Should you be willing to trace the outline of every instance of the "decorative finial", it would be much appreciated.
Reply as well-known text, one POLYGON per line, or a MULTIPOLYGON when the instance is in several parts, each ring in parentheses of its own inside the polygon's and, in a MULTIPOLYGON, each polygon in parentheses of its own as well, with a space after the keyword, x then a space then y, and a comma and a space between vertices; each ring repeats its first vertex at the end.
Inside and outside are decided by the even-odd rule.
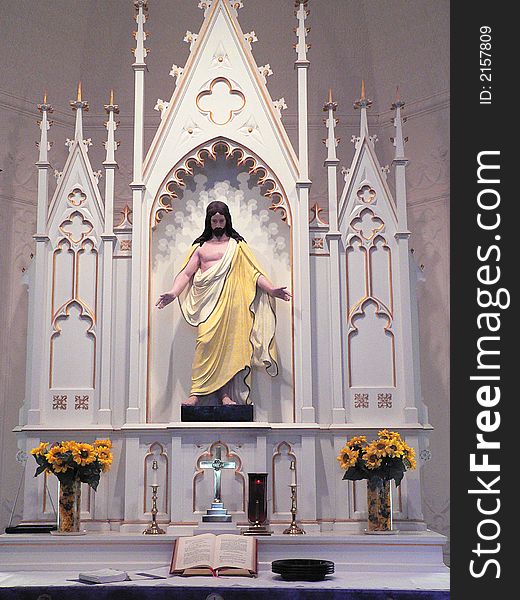
POLYGON ((148 0, 134 0, 134 5, 137 14, 135 18, 137 25, 137 31, 134 32, 134 37, 136 41, 136 47, 132 49, 135 59, 135 67, 139 66, 140 68, 145 65, 145 61, 147 54, 151 51, 147 48, 145 48, 144 43, 147 38, 147 34, 144 30, 144 26, 147 20, 148 4, 148 0))
POLYGON ((305 25, 305 21, 310 12, 307 10, 308 0, 302 0, 300 1, 296 0, 295 3, 296 11, 294 13, 298 20, 298 26, 295 30, 297 37, 297 41, 293 46, 297 53, 297 62, 307 63, 307 52, 311 47, 311 45, 306 43, 307 35, 311 29, 305 25))
POLYGON ((44 111, 50 113, 54 112, 54 110, 52 106, 47 102, 47 92, 45 89, 43 96, 43 101, 41 104, 37 104, 37 109, 38 107, 39 112, 43 113, 44 111))
POLYGON ((400 164, 407 164, 407 160, 404 158, 405 156, 404 148, 405 144, 409 139, 403 135, 403 123, 406 122, 406 118, 402 119, 401 110, 405 105, 405 102, 400 98, 399 91, 397 87, 396 100, 391 106, 391 109, 396 111, 396 115, 393 121, 394 126, 396 130, 396 135, 391 140, 395 148, 395 156, 394 161, 396 161, 400 164))
POLYGON ((143 12, 149 11, 148 10, 148 0, 134 0, 134 6, 136 11, 138 12, 142 7, 143 12))
MULTIPOLYGON (((83 132, 82 113, 89 110, 89 105, 88 101, 82 101, 82 95, 81 80, 78 84, 77 93, 77 99, 74 101, 70 101, 69 103, 71 107, 76 113, 75 131, 75 135, 74 139, 77 141, 81 141, 88 142, 88 140, 84 140, 83 136, 83 132)), ((69 151, 72 151, 73 144, 69 144, 69 151)))
POLYGON ((339 143, 340 139, 335 137, 335 127, 339 121, 333 115, 337 108, 338 104, 333 101, 332 90, 333 89, 329 88, 328 101, 324 104, 323 109, 324 112, 328 112, 328 118, 324 120, 324 122, 327 128, 327 139, 322 140, 328 149, 327 161, 337 161, 336 148, 339 143))
POLYGON ((43 103, 37 105, 37 107, 42 116, 41 120, 37 122, 40 129, 40 141, 35 143, 39 149, 39 157, 38 162, 43 165, 48 163, 48 153, 53 143, 48 141, 48 132, 53 122, 49 120, 47 113, 53 113, 53 107, 47 103, 47 93, 45 90, 43 98, 43 103))
POLYGON ((119 107, 118 105, 114 103, 114 91, 115 90, 111 89, 109 103, 106 105, 104 105, 105 112, 110 115, 110 112, 117 114, 119 113, 119 107))
MULTIPOLYGON (((198 8, 204 10, 204 16, 206 16, 211 8, 215 0, 200 0, 198 3, 198 8)), ((242 0, 229 0, 229 4, 230 8, 234 11, 235 15, 237 15, 239 10, 244 6, 242 0)))
POLYGON ((365 86, 364 78, 362 81, 361 94, 361 96, 353 105, 355 109, 359 108, 364 109, 368 108, 372 105, 372 101, 366 97, 365 86))
POLYGON ((119 123, 114 118, 114 114, 119 114, 119 106, 114 103, 114 92, 111 88, 109 104, 103 106, 108 116, 108 120, 104 123, 107 130, 107 140, 103 144, 106 150, 106 158, 104 163, 106 165, 116 164, 115 153, 119 145, 119 141, 115 141, 115 132, 119 123))
POLYGON ((396 91, 396 98, 395 102, 391 105, 391 110, 395 110, 399 108, 401 108, 405 106, 405 102, 401 99, 399 88, 399 86, 397 86, 396 91))
POLYGON ((69 103, 73 110, 82 109, 86 111, 90 110, 89 109, 89 105, 88 101, 83 101, 82 98, 82 87, 81 80, 78 84, 77 93, 77 99, 69 102, 69 103))
POLYGON ((127 203, 124 208, 120 213, 122 217, 120 221, 114 228, 114 229, 118 228, 123 229, 132 229, 132 220, 131 216, 132 214, 132 210, 127 203))
POLYGON ((333 102, 332 88, 329 88, 328 101, 324 104, 323 109, 324 112, 328 112, 330 110, 336 111, 338 105, 337 102, 333 102))

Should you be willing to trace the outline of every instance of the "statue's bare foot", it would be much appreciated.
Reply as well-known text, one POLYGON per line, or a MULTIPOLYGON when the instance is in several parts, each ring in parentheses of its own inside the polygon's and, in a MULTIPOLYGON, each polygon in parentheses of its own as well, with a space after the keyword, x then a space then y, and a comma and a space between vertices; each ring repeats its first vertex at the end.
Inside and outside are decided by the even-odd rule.
POLYGON ((184 406, 192 406, 196 405, 197 401, 197 396, 193 395, 192 394, 186 401, 181 404, 184 406))
POLYGON ((225 394, 221 399, 222 405, 236 405, 237 403, 232 400, 229 396, 230 395, 225 394))

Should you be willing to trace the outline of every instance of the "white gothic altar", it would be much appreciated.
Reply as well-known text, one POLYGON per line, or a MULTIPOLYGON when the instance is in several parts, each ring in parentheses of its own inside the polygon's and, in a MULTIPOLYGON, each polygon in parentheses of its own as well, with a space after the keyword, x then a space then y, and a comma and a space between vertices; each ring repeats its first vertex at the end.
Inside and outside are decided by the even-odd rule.
MULTIPOLYGON (((158 461, 158 520, 170 535, 192 535, 212 500, 213 474, 200 466, 219 442, 236 467, 222 473, 222 496, 235 524, 246 524, 247 472, 268 472, 268 509, 271 526, 278 534, 290 523, 289 463, 295 461, 299 488, 298 519, 309 534, 354 536, 366 527, 366 482, 344 482, 336 457, 348 437, 359 434, 374 436, 384 427, 399 431, 418 456, 428 449, 429 416, 421 400, 415 292, 417 270, 408 246, 403 100, 394 100, 394 158, 390 169, 380 166, 366 116, 371 103, 364 87, 355 105, 359 113, 359 134, 352 139, 355 151, 351 167, 338 173, 335 95, 324 89, 324 167, 328 175, 328 207, 313 202, 308 157, 307 88, 310 62, 307 0, 295 3, 295 42, 298 95, 298 148, 293 148, 283 124, 284 97, 273 101, 268 89, 269 65, 257 66, 252 51, 255 33, 243 33, 239 23, 240 0, 206 0, 199 3, 205 17, 198 33, 186 32, 191 53, 184 67, 172 65, 172 98, 156 101, 161 120, 149 148, 144 148, 144 113, 147 47, 145 24, 154 6, 146 0, 137 0, 134 57, 135 98, 132 205, 114 217, 114 183, 117 176, 117 105, 112 98, 106 106, 106 152, 102 181, 89 162, 89 133, 83 131, 83 112, 89 109, 80 89, 71 106, 75 113, 75 129, 67 143, 69 152, 52 199, 48 197, 51 107, 45 99, 39 106, 38 206, 35 256, 28 273, 29 323, 26 395, 17 430, 19 448, 27 453, 42 441, 112 439, 115 462, 95 493, 85 485, 82 496, 82 523, 89 532, 140 534, 150 520, 152 463, 158 461), (250 423, 181 423, 180 404, 188 395, 195 334, 182 318, 177 301, 159 312, 154 305, 160 293, 168 290, 193 240, 202 232, 206 205, 214 199, 228 203, 236 230, 244 237, 276 286, 287 285, 293 296, 291 303, 277 302, 277 346, 281 371, 274 379, 255 369, 251 394, 256 419, 250 423), (388 179, 395 178, 395 194, 390 191, 388 179)), ((421 506, 421 461, 416 470, 408 472, 399 488, 393 490, 394 519, 399 530, 411 534, 427 533, 421 506)), ((23 522, 54 520, 55 476, 34 478, 30 456, 24 484, 23 522)), ((343 101, 354 101, 360 90, 342 90, 343 101)))

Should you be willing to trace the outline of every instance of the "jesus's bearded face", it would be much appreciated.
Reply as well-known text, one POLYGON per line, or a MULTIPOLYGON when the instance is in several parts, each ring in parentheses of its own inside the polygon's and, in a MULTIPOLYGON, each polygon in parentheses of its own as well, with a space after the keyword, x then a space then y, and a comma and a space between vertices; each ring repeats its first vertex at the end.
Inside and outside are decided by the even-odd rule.
POLYGON ((220 238, 224 235, 226 228, 226 220, 225 216, 220 213, 215 213, 211 218, 211 225, 212 231, 215 237, 220 238))

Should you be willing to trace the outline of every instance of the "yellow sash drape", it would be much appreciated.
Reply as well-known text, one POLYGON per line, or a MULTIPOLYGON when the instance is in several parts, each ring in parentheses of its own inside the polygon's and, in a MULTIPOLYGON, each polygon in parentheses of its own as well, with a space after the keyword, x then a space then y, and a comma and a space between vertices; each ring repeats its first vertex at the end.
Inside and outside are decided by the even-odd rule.
MULTIPOLYGON (((197 326, 198 331, 192 369, 192 395, 208 395, 225 386, 233 400, 240 403, 248 403, 250 390, 251 366, 264 366, 271 377, 278 373, 274 339, 276 321, 273 303, 268 294, 257 287, 257 279, 261 274, 265 275, 246 243, 231 238, 223 258, 204 273, 199 270, 194 276, 188 287, 179 299, 184 317, 190 325, 197 326)), ((193 245, 184 263, 183 268, 195 250, 193 245)))

